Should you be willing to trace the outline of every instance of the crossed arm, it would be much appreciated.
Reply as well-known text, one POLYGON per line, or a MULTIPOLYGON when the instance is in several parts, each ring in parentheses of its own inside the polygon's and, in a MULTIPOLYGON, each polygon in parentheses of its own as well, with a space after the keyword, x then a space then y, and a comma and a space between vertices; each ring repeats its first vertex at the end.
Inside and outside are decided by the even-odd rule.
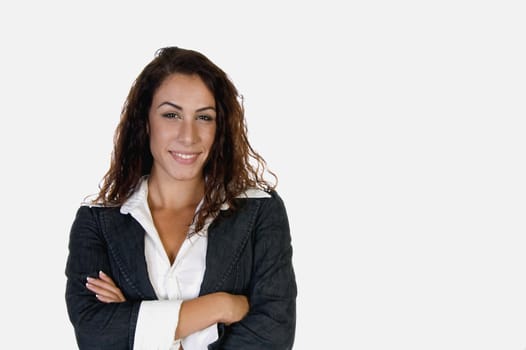
MULTIPOLYGON (((174 339, 178 339, 183 338, 195 332, 206 328, 215 323, 224 323, 227 325, 240 321, 247 313, 249 309, 248 299, 242 295, 235 295, 223 292, 218 292, 185 301, 181 305, 178 324, 174 335, 174 339)), ((95 294, 98 300, 104 303, 119 303, 127 301, 120 290, 108 275, 101 271, 98 278, 87 277, 86 287, 95 294)))

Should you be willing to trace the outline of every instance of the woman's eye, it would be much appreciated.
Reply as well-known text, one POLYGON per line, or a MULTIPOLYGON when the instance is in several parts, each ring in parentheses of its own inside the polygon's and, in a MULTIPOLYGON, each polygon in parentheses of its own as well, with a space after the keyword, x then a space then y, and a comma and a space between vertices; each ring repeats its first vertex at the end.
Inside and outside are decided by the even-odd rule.
POLYGON ((207 115, 199 115, 198 118, 200 120, 207 121, 211 121, 214 119, 211 116, 207 115))
POLYGON ((178 114, 174 113, 170 113, 172 112, 168 113, 165 113, 161 115, 166 118, 171 119, 179 118, 178 114))

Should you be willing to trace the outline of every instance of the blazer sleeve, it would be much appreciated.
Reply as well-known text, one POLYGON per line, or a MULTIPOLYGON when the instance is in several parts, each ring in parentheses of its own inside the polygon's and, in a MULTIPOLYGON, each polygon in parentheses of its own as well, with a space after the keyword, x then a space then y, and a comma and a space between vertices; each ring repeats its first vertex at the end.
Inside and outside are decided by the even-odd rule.
POLYGON ((289 223, 285 207, 283 202, 276 192, 272 192, 272 199, 265 199, 255 223, 254 240, 254 262, 249 297, 250 310, 245 318, 229 327, 225 327, 220 349, 228 350, 241 349, 248 350, 291 349, 294 343, 296 319, 296 303, 297 289, 292 260, 292 249, 289 223))
POLYGON ((132 349, 136 324, 140 305, 140 301, 128 301, 121 303, 114 303, 106 304, 98 301, 93 293, 85 287, 87 276, 98 277, 98 271, 111 272, 106 242, 103 237, 94 209, 83 205, 78 210, 70 231, 69 244, 69 252, 67 260, 65 273, 67 278, 65 298, 69 317, 74 328, 77 341, 80 350, 121 350, 132 349))

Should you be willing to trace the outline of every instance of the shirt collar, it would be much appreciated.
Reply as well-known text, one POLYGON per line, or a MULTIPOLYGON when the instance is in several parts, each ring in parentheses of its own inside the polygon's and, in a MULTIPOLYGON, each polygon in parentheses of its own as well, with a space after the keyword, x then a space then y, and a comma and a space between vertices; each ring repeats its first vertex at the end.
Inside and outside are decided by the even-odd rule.
POLYGON ((124 202, 119 211, 123 214, 128 214, 138 207, 146 205, 147 206, 148 189, 148 185, 147 176, 144 176, 141 180, 133 194, 124 202))

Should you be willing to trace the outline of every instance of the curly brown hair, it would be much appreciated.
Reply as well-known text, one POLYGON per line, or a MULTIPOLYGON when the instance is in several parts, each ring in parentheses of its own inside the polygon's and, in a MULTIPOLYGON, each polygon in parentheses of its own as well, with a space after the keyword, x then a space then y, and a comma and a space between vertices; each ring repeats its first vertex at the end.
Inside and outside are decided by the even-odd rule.
POLYGON ((217 110, 217 126, 214 142, 209 158, 204 166, 205 190, 203 202, 194 218, 194 232, 199 232, 204 226, 206 218, 218 213, 223 203, 227 203, 232 211, 236 209, 235 198, 251 187, 269 191, 275 189, 277 182, 277 176, 268 169, 265 161, 251 146, 248 139, 242 99, 234 85, 225 72, 200 52, 176 47, 167 47, 157 50, 154 58, 143 70, 134 82, 123 107, 120 121, 116 129, 110 167, 103 178, 98 195, 94 201, 109 206, 118 206, 123 204, 133 193, 143 176, 150 174, 153 163, 153 159, 149 145, 149 136, 147 130, 148 116, 154 93, 168 76, 175 73, 198 75, 214 96, 217 110), (266 171, 276 180, 272 184, 263 178, 266 171))

